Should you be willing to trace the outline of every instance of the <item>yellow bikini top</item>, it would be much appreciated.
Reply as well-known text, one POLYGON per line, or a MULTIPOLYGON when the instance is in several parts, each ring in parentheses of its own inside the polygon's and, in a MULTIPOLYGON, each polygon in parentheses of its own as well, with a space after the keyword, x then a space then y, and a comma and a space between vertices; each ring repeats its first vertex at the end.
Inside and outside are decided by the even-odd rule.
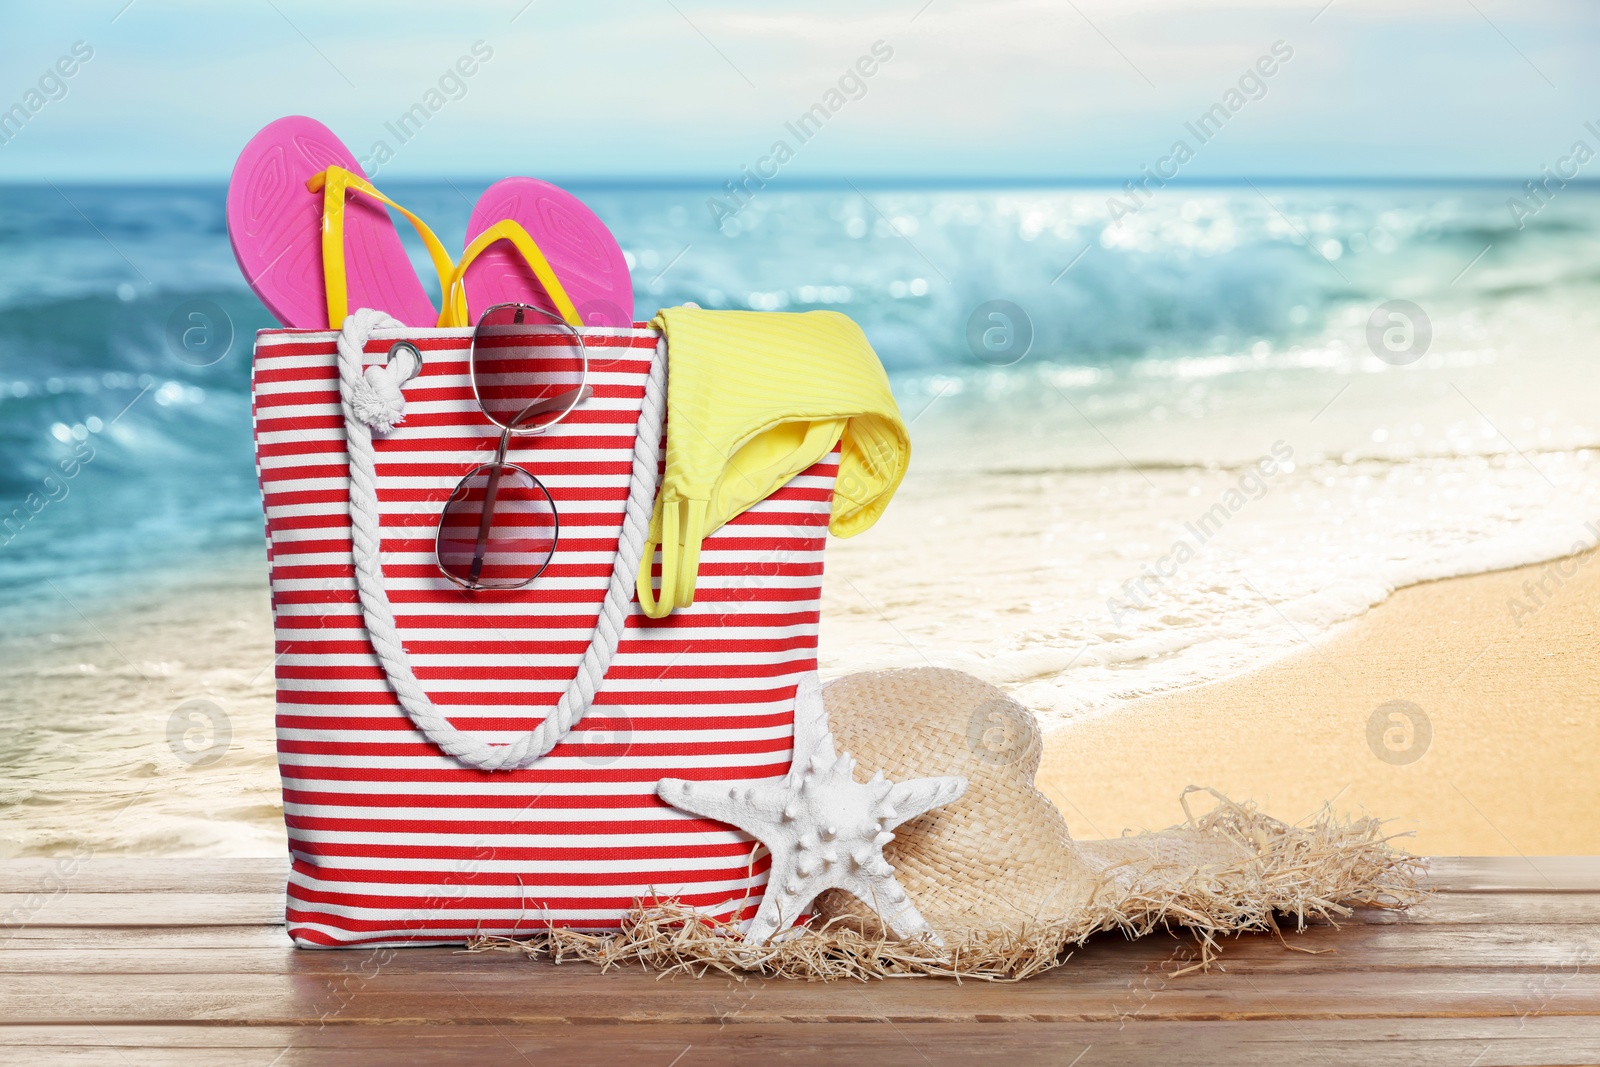
POLYGON ((828 529, 845 538, 869 528, 882 513, 908 467, 910 442, 883 368, 860 329, 849 318, 834 312, 782 313, 708 310, 682 307, 660 311, 652 323, 667 336, 668 370, 666 466, 637 583, 641 607, 655 619, 693 603, 702 540, 843 444, 828 529), (657 545, 663 550, 659 598, 652 587, 652 561, 657 545))

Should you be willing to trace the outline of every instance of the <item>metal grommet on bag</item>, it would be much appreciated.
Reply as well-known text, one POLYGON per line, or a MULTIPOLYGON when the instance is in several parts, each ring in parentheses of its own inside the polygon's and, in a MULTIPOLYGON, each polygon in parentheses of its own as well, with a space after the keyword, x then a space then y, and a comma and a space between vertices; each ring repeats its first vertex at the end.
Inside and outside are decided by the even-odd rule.
POLYGON ((405 376, 401 378, 397 384, 404 385, 419 375, 422 369, 423 358, 419 349, 411 342, 402 340, 394 343, 387 352, 385 367, 393 367, 397 357, 403 354, 409 354, 412 360, 410 371, 405 376))

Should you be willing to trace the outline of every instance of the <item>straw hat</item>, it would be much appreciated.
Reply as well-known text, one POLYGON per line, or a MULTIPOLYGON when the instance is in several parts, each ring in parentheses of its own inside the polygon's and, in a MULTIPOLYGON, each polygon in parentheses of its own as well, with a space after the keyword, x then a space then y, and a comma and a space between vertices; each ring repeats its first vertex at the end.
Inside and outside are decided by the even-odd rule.
MULTIPOLYGON (((922 916, 945 938, 977 917, 998 924, 1022 922, 1040 915, 1050 919, 1083 908, 1098 884, 1079 855, 1062 815, 1033 785, 1042 752, 1042 737, 1033 714, 990 684, 953 670, 917 669, 858 674, 839 679, 822 690, 836 744, 855 755, 863 768, 880 768, 892 779, 947 773, 967 777, 970 785, 961 799, 903 825, 884 853, 922 916)), ((837 890, 819 899, 820 915, 871 918, 867 905, 837 890)))
POLYGON ((1306 823, 1290 826, 1212 792, 1217 806, 1196 817, 1180 797, 1187 821, 1178 827, 1111 840, 1074 842, 1059 811, 1033 786, 1043 742, 1033 714, 990 684, 953 670, 919 669, 858 674, 834 681, 820 695, 832 740, 856 757, 858 781, 880 769, 896 782, 961 775, 970 782, 961 798, 903 822, 883 850, 897 880, 937 938, 895 939, 867 904, 837 889, 817 896, 809 925, 767 942, 745 940, 739 922, 712 920, 677 900, 637 902, 616 934, 595 934, 555 927, 524 941, 485 936, 468 946, 669 971, 780 976, 822 980, 925 976, 1016 980, 1065 964, 1076 946, 1097 932, 1114 929, 1136 937, 1166 926, 1184 926, 1198 941, 1198 961, 1174 974, 1207 967, 1219 950, 1218 934, 1278 927, 1285 914, 1297 924, 1349 914, 1349 904, 1401 908, 1420 899, 1421 861, 1391 846, 1376 819, 1339 820, 1326 810, 1306 823))
MULTIPOLYGON (((1217 932, 1272 924, 1274 913, 1318 914, 1317 900, 1397 905, 1408 901, 1414 860, 1387 846, 1375 819, 1341 823, 1326 813, 1307 826, 1290 826, 1213 793, 1219 804, 1210 812, 1171 829, 1100 841, 1074 842, 1062 815, 1034 785, 1043 741, 1034 714, 993 685, 956 670, 921 668, 856 674, 834 681, 822 690, 830 727, 840 748, 854 754, 864 769, 880 768, 892 779, 961 774, 971 782, 961 799, 904 824, 884 851, 914 905, 946 942, 955 943, 1001 929, 1047 926, 1120 927, 1135 934, 1169 922, 1217 932)), ((835 889, 817 899, 821 920, 844 920, 869 932, 877 928, 871 907, 835 889)))

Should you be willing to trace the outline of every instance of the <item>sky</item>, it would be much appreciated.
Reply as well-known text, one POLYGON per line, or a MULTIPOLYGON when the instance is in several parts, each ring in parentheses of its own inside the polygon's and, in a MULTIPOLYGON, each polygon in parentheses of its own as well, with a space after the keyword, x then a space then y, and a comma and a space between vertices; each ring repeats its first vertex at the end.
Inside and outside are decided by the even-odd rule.
POLYGON ((697 0, 490 0, 357 2, 97 0, 46 5, 0 0, 0 109, 39 104, 18 131, 0 127, 0 181, 221 180, 253 132, 286 113, 318 117, 390 180, 525 173, 551 178, 737 178, 747 166, 812 180, 909 178, 1138 179, 1142 167, 1181 168, 1187 178, 1431 177, 1534 178, 1600 124, 1600 4, 1571 0, 1341 0, 1189 2, 1178 0, 959 0, 736 4, 697 0), (1226 119, 1195 133, 1187 127, 1219 103, 1226 119), (826 119, 801 129, 796 120, 819 104, 826 119), (1172 161, 1180 139, 1192 158, 1172 161), (426 120, 396 126, 408 110, 426 120))

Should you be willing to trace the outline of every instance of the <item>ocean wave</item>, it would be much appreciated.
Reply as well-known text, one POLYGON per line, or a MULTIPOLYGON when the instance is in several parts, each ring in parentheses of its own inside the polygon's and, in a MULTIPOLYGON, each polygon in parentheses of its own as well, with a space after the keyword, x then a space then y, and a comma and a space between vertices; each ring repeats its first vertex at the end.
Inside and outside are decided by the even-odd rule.
MULTIPOLYGON (((1329 501, 1351 511, 1361 478, 1390 486, 1394 522, 1421 529, 1404 573, 1339 541, 1320 547, 1372 571, 1332 598, 1339 612, 1416 575, 1533 561, 1544 543, 1472 555, 1455 547, 1496 537, 1473 509, 1499 509, 1523 524, 1540 511, 1541 467, 1561 486, 1582 473, 1600 436, 1600 420, 1585 418, 1583 335, 1600 303, 1600 195, 1572 188, 1519 228, 1505 208, 1506 189, 1171 186, 1116 226, 1105 215, 1106 189, 807 189, 775 183, 719 231, 694 185, 579 190, 614 229, 634 271, 637 316, 674 304, 773 311, 838 310, 859 322, 887 366, 917 443, 912 479, 933 471, 985 502, 997 483, 1039 483, 1012 505, 1024 526, 1056 524, 1050 494, 1063 494, 1100 526, 1050 534, 1090 574, 1100 537, 1162 550, 1147 499, 1154 486, 1235 480, 1281 436, 1294 446, 1305 513, 1283 520, 1254 551, 1292 572, 1300 545, 1327 532, 1329 501), (1375 305, 1397 297, 1419 303, 1430 318, 1434 343, 1413 367, 1392 366, 1372 350, 1365 327, 1375 305), (990 301, 1021 309, 1025 350, 997 354, 982 343, 990 301), (1472 479, 1512 480, 1528 478, 1477 502, 1442 504, 1472 479)), ((249 347, 254 331, 273 322, 239 277, 223 227, 223 187, 10 188, 0 212, 0 517, 33 499, 46 502, 0 549, 0 609, 17 619, 55 583, 74 600, 190 567, 209 553, 260 549, 260 516, 249 429, 249 347), (217 305, 233 331, 233 348, 217 361, 187 359, 167 341, 172 316, 195 300, 217 305), (69 481, 47 482, 87 446, 94 454, 69 481)), ((1170 617, 1207 620, 1205 633, 1169 623, 1119 642, 1064 623, 1045 646, 1009 649, 1015 685, 1092 644, 1069 674, 1104 670, 1100 692, 1154 685, 1172 663, 1233 664, 1273 619, 1206 586, 1170 617)), ((389 191, 431 221, 448 247, 460 247, 477 184, 390 184, 389 191)), ((1058 591, 1072 611, 1095 611, 1105 592, 1058 591)), ((1135 560, 1112 561, 1104 576, 1121 582, 1135 560)), ((430 276, 421 248, 401 229, 424 279, 430 276)))
MULTIPOLYGON (((1503 445, 1497 448, 1441 451, 1413 451, 1401 456, 1388 452, 1348 450, 1333 456, 1317 453, 1301 457, 1297 465, 1303 468, 1314 468, 1326 465, 1345 468, 1361 466, 1376 469, 1422 467, 1435 463, 1455 463, 1462 460, 1503 461, 1511 457, 1533 460, 1544 457, 1583 460, 1600 456, 1600 440, 1592 446, 1578 449, 1549 447, 1517 448, 1503 445)), ((1246 461, 1209 461, 1199 462, 1167 461, 1087 463, 1064 463, 987 467, 980 469, 983 475, 997 477, 1036 477, 1052 475, 1092 475, 1126 473, 1160 473, 1179 472, 1239 474, 1250 470, 1259 462, 1253 459, 1246 461)))

